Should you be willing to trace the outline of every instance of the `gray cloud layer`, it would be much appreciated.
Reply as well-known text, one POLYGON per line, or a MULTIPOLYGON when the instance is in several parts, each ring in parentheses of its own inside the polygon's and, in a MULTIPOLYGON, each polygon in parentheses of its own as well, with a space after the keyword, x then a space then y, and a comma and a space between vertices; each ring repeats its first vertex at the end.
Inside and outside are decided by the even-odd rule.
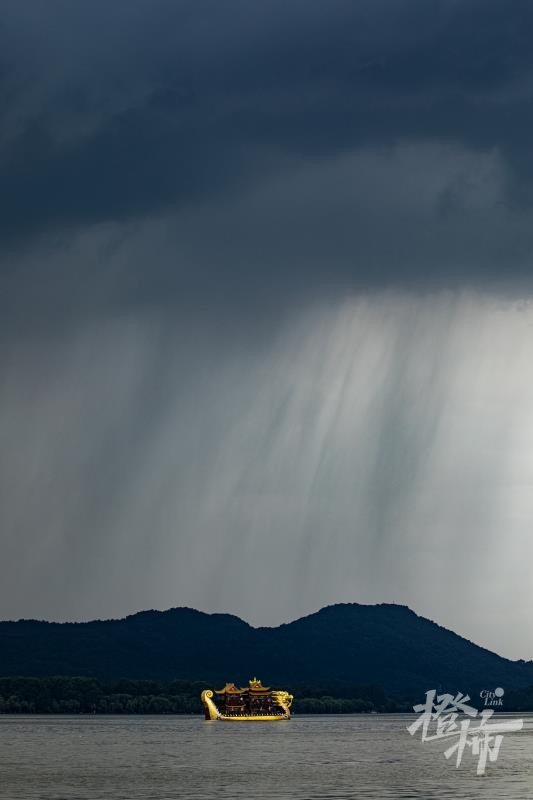
MULTIPOLYGON (((223 2, 190 2, 74 3, 8 5, 2 45, 2 80, 5 114, 0 162, 3 191, 0 217, 4 239, 84 224, 124 221, 205 202, 287 168, 365 150, 425 142, 471 150, 475 159, 496 154, 503 166, 502 191, 497 200, 510 213, 529 201, 531 171, 530 154, 533 10, 527 2, 429 2, 425 0, 357 2, 267 2, 256 5, 237 0, 223 2)), ((352 279, 368 282, 401 281, 406 270, 421 281, 430 270, 400 253, 399 263, 364 264, 350 241, 345 247, 330 224, 328 208, 336 202, 330 191, 323 199, 322 240, 352 279)), ((445 189, 437 215, 440 221, 462 204, 462 181, 445 189)), ((490 279, 498 270, 480 255, 485 267, 475 269, 475 279, 490 279)), ((382 176, 372 186, 386 196, 398 176, 382 176)), ((512 269, 524 276, 530 267, 511 254, 512 269)), ((447 267, 468 277, 470 266, 453 262, 447 267)))

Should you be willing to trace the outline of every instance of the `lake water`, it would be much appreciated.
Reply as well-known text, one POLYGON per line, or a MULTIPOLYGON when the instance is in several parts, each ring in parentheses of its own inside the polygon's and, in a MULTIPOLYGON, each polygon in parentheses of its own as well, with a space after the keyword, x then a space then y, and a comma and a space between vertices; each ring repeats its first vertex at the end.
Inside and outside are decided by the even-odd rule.
POLYGON ((265 723, 207 723, 198 717, 0 717, 0 798, 7 800, 191 800, 229 798, 281 798, 285 800, 340 800, 350 798, 458 798, 533 799, 533 716, 524 715, 524 731, 505 735, 497 763, 489 763, 485 777, 476 776, 477 759, 469 753, 458 770, 442 754, 450 742, 424 743, 408 734, 405 727, 413 718, 397 715, 297 716, 287 722, 265 723))

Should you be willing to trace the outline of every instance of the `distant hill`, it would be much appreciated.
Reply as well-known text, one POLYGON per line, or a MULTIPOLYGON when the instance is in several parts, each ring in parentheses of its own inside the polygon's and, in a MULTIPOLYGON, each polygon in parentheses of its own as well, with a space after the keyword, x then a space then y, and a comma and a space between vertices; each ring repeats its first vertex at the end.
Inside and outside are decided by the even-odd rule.
POLYGON ((226 614, 208 614, 187 608, 142 612, 123 619, 82 623, 56 623, 28 620, 0 623, 0 676, 89 676, 107 680, 117 679, 190 680, 218 683, 231 679, 241 683, 256 673, 265 683, 299 685, 380 685, 389 693, 406 697, 419 696, 430 688, 471 693, 502 686, 506 691, 533 685, 533 662, 514 662, 499 656, 416 614, 406 607, 392 604, 369 605, 341 604, 327 607, 314 614, 274 628, 253 628, 238 617, 226 614))

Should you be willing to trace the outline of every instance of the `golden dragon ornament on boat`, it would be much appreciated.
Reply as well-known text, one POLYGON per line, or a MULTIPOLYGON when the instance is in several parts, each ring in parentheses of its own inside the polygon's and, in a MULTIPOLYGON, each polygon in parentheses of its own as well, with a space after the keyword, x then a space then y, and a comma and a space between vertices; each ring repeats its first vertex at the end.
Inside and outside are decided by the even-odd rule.
POLYGON ((294 696, 286 691, 271 689, 262 685, 261 681, 254 677, 248 683, 248 687, 240 688, 233 683, 226 683, 223 689, 217 690, 206 689, 201 694, 201 699, 204 709, 206 720, 236 721, 274 721, 290 719, 290 710, 294 696))

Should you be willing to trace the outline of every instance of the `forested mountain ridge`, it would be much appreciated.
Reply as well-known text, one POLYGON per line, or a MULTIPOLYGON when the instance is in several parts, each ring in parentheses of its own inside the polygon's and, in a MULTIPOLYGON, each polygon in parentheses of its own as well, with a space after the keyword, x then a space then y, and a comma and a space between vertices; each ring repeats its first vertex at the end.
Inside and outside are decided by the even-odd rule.
POLYGON ((225 614, 208 614, 188 608, 141 612, 123 619, 77 623, 58 623, 30 620, 0 623, 0 676, 86 676, 106 680, 130 679, 167 681, 182 680, 215 683, 231 680, 244 682, 254 674, 273 684, 381 685, 389 694, 406 697, 418 695, 431 688, 453 691, 474 692, 501 686, 507 691, 533 685, 533 663, 505 659, 416 614, 405 606, 390 604, 373 605, 341 604, 327 607, 313 614, 277 627, 254 628, 236 616, 225 614))

